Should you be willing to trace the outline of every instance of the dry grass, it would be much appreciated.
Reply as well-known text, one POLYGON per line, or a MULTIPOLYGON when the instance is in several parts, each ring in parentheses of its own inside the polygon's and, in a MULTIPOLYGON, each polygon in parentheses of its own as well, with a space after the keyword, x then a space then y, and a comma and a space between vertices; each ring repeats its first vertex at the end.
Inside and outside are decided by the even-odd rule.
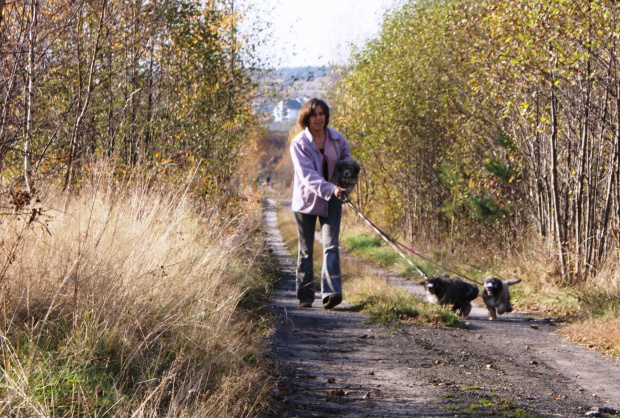
POLYGON ((585 344, 591 349, 596 349, 615 356, 620 356, 620 318, 614 314, 609 314, 602 317, 582 322, 566 325, 557 332, 576 342, 585 344))
POLYGON ((51 188, 41 197, 43 212, 34 223, 18 216, 4 216, 0 225, 0 261, 2 268, 2 378, 0 415, 27 416, 253 416, 260 409, 267 383, 261 362, 265 321, 248 302, 255 293, 267 289, 269 273, 262 255, 262 236, 259 232, 260 215, 255 207, 242 206, 238 217, 223 216, 215 205, 196 204, 184 184, 167 185, 160 179, 132 180, 129 186, 118 186, 112 178, 94 175, 89 184, 68 196, 51 188))
POLYGON ((608 283, 601 283, 599 278, 590 283, 579 286, 570 290, 562 289, 557 293, 561 295, 570 294, 573 298, 576 307, 572 312, 569 323, 561 328, 558 332, 570 340, 587 345, 591 349, 596 349, 615 356, 620 356, 620 296, 620 291, 615 280, 610 279, 608 283))
POLYGON ((285 247, 288 249, 292 257, 296 258, 298 249, 298 233, 296 221, 290 207, 286 207, 280 206, 277 213, 277 226, 280 231, 285 247))

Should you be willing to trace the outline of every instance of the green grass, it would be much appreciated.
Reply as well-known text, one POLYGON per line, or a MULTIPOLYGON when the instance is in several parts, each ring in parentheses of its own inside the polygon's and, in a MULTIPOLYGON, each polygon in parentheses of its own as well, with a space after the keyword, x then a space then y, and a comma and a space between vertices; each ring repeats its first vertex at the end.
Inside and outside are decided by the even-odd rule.
POLYGON ((345 238, 343 242, 343 248, 348 252, 359 258, 384 268, 395 267, 402 258, 397 252, 383 241, 379 236, 374 236, 359 235, 345 238))
MULTIPOLYGON (((428 261, 409 253, 401 248, 400 252, 407 257, 407 261, 390 245, 377 235, 368 235, 364 233, 358 234, 354 232, 354 234, 346 236, 342 239, 342 245, 345 250, 356 257, 371 264, 379 266, 403 277, 414 280, 422 280, 419 270, 420 268, 425 274, 432 275, 438 275, 446 272, 442 268, 432 262, 428 261)), ((441 259, 441 254, 435 252, 431 259, 441 259)))
POLYGON ((481 387, 477 385, 472 385, 474 386, 470 386, 462 387, 458 390, 465 391, 469 391, 480 390, 481 388, 481 387))
POLYGON ((437 324, 452 327, 465 328, 467 324, 450 311, 439 306, 426 303, 421 299, 403 289, 395 288, 381 278, 370 278, 365 277, 349 280, 345 289, 345 299, 352 304, 350 309, 356 311, 362 311, 369 314, 367 322, 388 323, 399 321, 412 321, 424 324, 437 324))
POLYGON ((373 237, 364 235, 360 235, 356 236, 353 236, 346 238, 344 243, 347 250, 353 252, 358 251, 362 253, 369 250, 369 249, 381 247, 384 243, 383 239, 377 236, 373 237))
MULTIPOLYGON (((452 406, 443 409, 453 411, 466 416, 488 416, 524 418, 528 418, 541 417, 539 415, 518 407, 511 401, 505 398, 501 398, 495 393, 489 394, 480 394, 478 399, 475 399, 474 402, 468 401, 467 406, 452 406)), ((454 399, 458 402, 458 396, 452 393, 448 393, 443 397, 454 399)), ((474 390, 470 388, 476 388, 475 391, 481 389, 476 386, 460 389, 474 390)))

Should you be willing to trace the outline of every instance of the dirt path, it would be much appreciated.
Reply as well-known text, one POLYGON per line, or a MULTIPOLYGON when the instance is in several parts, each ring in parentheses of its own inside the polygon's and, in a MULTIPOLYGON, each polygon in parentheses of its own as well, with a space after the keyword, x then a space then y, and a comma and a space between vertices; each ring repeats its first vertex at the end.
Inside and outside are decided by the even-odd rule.
MULTIPOLYGON (((284 247, 276 223, 275 210, 266 210, 265 215, 269 244, 280 266, 281 280, 272 300, 278 323, 272 341, 279 380, 273 392, 278 401, 276 415, 289 417, 340 416, 398 417, 405 416, 484 416, 492 414, 502 416, 582 416, 596 408, 610 412, 620 409, 620 362, 568 342, 551 333, 558 327, 550 320, 521 313, 508 314, 493 322, 486 319, 486 311, 480 306, 475 306, 470 317, 468 329, 454 329, 402 323, 388 326, 364 324, 365 315, 346 311, 346 303, 331 311, 324 310, 317 296, 314 308, 300 308, 295 298, 294 277, 295 262, 284 247)), ((398 278, 389 278, 396 285, 401 285, 416 293, 423 293, 422 287, 398 278)))

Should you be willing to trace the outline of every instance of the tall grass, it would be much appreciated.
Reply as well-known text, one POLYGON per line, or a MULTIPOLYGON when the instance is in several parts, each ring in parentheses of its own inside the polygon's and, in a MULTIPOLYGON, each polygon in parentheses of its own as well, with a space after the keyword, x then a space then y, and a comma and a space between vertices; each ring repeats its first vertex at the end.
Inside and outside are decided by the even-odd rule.
POLYGON ((269 271, 263 255, 262 235, 259 231, 260 213, 252 205, 241 205, 236 216, 224 214, 215 203, 198 203, 184 183, 170 184, 150 175, 121 185, 101 171, 78 191, 68 196, 50 186, 40 197, 42 209, 34 221, 23 216, 2 216, 0 250, 2 291, 0 416, 252 416, 260 409, 268 382, 261 361, 265 320, 248 302, 249 296, 268 288, 269 271))

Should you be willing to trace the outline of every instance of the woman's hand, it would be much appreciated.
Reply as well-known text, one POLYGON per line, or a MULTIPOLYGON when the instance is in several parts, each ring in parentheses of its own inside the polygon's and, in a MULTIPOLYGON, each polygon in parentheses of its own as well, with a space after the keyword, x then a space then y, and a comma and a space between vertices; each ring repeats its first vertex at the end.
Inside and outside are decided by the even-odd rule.
POLYGON ((346 189, 342 188, 337 186, 334 190, 333 194, 339 199, 342 200, 344 199, 344 194, 346 191, 346 189))

